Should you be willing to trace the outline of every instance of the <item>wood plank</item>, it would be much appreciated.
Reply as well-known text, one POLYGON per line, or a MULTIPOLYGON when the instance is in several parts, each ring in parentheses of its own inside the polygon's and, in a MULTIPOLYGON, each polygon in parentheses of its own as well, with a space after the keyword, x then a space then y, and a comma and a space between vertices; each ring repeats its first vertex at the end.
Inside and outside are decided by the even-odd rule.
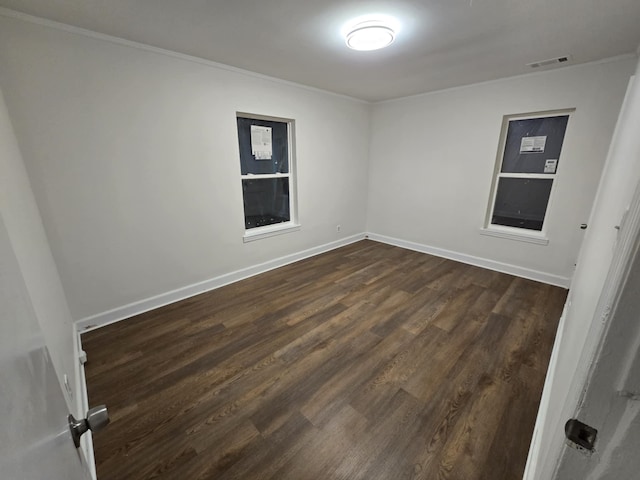
POLYGON ((112 421, 107 429, 94 435, 98 480, 177 479, 301 480, 305 478, 386 480, 391 479, 514 480, 521 477, 555 333, 567 291, 555 287, 371 241, 365 240, 194 297, 82 335, 83 346, 89 356, 86 368, 90 404, 108 403, 112 421))

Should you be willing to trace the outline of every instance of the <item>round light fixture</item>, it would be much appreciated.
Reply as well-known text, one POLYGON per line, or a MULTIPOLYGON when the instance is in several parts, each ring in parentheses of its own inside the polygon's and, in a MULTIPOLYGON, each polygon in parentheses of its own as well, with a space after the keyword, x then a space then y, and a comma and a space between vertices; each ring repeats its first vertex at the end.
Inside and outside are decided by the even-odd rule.
POLYGON ((361 51, 368 51, 380 49, 389 45, 395 40, 395 31, 388 26, 378 21, 367 21, 355 25, 346 35, 346 43, 349 48, 361 51))

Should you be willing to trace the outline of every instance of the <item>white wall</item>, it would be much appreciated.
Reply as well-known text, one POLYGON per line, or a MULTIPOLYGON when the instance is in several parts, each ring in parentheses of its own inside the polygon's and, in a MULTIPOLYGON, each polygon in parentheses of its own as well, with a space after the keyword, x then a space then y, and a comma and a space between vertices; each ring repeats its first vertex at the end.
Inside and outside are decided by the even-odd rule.
MULTIPOLYGON (((68 31, 0 16, 0 81, 49 242, 74 319, 82 319, 222 275, 367 231, 547 275, 561 283, 570 279, 583 233, 577 226, 587 220, 625 88, 636 61, 632 58, 564 69, 377 104, 372 107, 364 103, 170 55, 68 31), (553 211, 549 212, 548 247, 479 235, 485 215, 503 115, 575 107, 565 141, 553 211), (236 110, 296 119, 300 231, 243 244, 243 214, 235 120, 236 110)), ((51 257, 43 279, 34 274, 31 281, 54 284, 51 335, 58 352, 56 367, 73 376, 72 338, 63 331, 71 326, 51 257)), ((21 163, 15 159, 4 184, 26 195, 27 176, 21 163)), ((32 225, 22 233, 26 243, 37 242, 42 256, 46 245, 42 227, 31 212, 32 225)), ((6 201, 16 223, 24 215, 13 200, 6 201)), ((38 211, 31 199, 31 211, 38 211)))
POLYGON ((70 411, 77 415, 79 392, 75 392, 73 400, 66 392, 63 385, 63 375, 67 373, 71 387, 75 389, 79 363, 76 360, 72 320, 55 264, 46 237, 42 222, 20 152, 2 93, 0 92, 0 214, 4 220, 12 244, 37 318, 44 335, 44 340, 48 348, 70 411))
POLYGON ((587 222, 612 133, 628 81, 637 60, 629 57, 605 63, 579 66, 397 100, 374 105, 371 138, 368 231, 419 245, 452 251, 469 259, 489 260, 479 263, 497 268, 514 266, 505 270, 568 286, 584 232, 578 226, 587 222), (549 242, 546 246, 481 235, 479 231, 485 220, 503 115, 561 109, 576 108, 567 130, 559 166, 552 208, 546 218, 549 242))
POLYGON ((234 271, 364 232, 365 226, 370 107, 366 103, 266 79, 196 61, 0 16, 0 80, 74 320, 80 319, 234 271), (237 111, 292 118, 296 121, 299 215, 303 227, 300 231, 243 244, 244 223, 235 115, 237 111))

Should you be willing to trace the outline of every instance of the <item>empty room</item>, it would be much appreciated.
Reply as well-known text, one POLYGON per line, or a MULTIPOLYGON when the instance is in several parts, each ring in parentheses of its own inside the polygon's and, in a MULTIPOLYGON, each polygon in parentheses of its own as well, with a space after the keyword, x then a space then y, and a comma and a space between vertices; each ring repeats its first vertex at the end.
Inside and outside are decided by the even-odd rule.
POLYGON ((0 0, 0 359, 0 475, 8 480, 211 479, 519 480, 630 479, 637 475, 640 413, 640 300, 640 116, 640 3, 635 0, 498 1, 494 0, 298 1, 0 0))

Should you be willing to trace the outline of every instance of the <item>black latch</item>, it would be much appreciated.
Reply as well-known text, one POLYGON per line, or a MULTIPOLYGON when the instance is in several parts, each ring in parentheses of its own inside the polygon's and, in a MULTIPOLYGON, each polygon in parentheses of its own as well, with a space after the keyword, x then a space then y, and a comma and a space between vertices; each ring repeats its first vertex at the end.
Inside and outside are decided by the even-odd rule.
POLYGON ((597 435, 597 429, 583 423, 576 419, 569 419, 565 425, 565 430, 566 438, 571 442, 589 451, 593 451, 597 435))

